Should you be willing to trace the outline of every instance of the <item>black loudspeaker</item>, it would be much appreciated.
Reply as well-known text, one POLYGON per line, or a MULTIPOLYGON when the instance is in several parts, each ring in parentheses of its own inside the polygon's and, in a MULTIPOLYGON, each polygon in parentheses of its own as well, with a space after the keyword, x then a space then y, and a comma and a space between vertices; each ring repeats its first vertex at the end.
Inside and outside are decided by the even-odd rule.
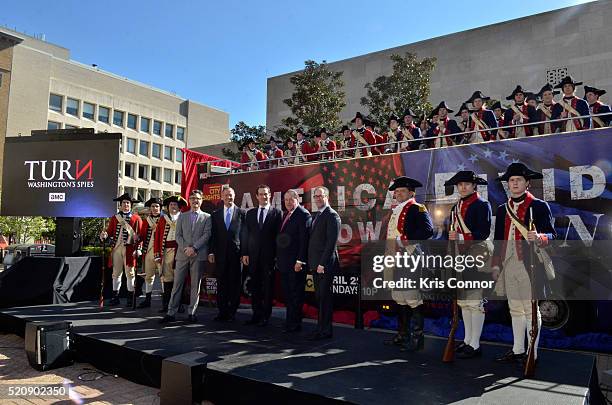
POLYGON ((62 217, 58 217, 56 220, 55 247, 55 255, 58 257, 67 257, 78 256, 81 254, 82 242, 82 218, 62 217))
POLYGON ((203 398, 203 388, 204 376, 206 368, 206 354, 198 351, 194 351, 170 357, 163 359, 161 377, 161 383, 160 404, 175 405, 190 405, 195 402, 200 403, 203 398))
POLYGON ((71 322, 27 322, 25 330, 25 348, 28 360, 31 366, 40 371, 45 371, 50 369, 72 364, 72 357, 70 353, 70 338, 71 322))

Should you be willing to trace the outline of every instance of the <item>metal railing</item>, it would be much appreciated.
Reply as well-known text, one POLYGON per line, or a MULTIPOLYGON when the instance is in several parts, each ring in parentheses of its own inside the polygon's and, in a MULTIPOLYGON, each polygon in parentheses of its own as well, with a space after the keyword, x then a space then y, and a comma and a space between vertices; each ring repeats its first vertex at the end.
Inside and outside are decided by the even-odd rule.
MULTIPOLYGON (((413 139, 404 139, 400 141, 394 141, 354 147, 314 152, 291 157, 271 158, 255 162, 240 163, 240 167, 228 169, 226 173, 211 173, 210 177, 221 176, 231 174, 259 172, 289 167, 296 167, 324 162, 356 159, 366 157, 412 152, 417 150, 446 148, 470 144, 496 142, 511 139, 521 139, 507 136, 503 138, 480 142, 464 142, 467 135, 472 135, 476 133, 490 133, 517 128, 535 129, 544 124, 552 124, 574 120, 590 120, 594 117, 612 116, 612 113, 602 113, 556 119, 504 126, 474 129, 457 133, 438 135, 413 139), (451 146, 433 147, 423 145, 444 137, 461 140, 451 146), (420 147, 404 151, 400 149, 401 145, 415 143, 420 147), (400 152, 387 152, 388 147, 396 147, 400 152), (370 150, 382 148, 383 152, 372 154, 370 150), (356 150, 360 150, 360 156, 355 158, 356 150), (296 158, 300 161, 295 163, 296 158), (245 170, 245 166, 250 168, 245 170)), ((541 136, 556 135, 564 133, 592 130, 601 128, 593 128, 589 127, 576 131, 558 131, 536 135, 541 136)), ((220 159, 207 162, 214 166, 214 162, 221 162, 226 160, 220 159)))

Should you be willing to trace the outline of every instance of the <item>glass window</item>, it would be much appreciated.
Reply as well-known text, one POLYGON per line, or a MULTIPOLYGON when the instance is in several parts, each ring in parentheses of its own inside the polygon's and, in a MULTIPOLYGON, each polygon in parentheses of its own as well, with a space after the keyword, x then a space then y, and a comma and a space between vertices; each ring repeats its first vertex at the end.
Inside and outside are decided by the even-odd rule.
POLYGON ((127 138, 127 141, 126 152, 134 154, 137 152, 135 152, 136 146, 136 139, 131 138, 127 138))
POLYGON ((150 120, 149 118, 141 117, 140 122, 140 130, 143 132, 149 133, 150 131, 150 120))
POLYGON ((165 137, 169 138, 173 138, 174 136, 174 126, 171 124, 166 123, 165 126, 165 137))
POLYGON ((61 129, 61 123, 52 121, 48 121, 48 124, 47 129, 50 130, 54 130, 61 129))
POLYGON ((170 169, 164 168, 164 182, 172 184, 172 169, 170 169))
POLYGON ((130 196, 134 197, 134 188, 132 187, 125 187, 124 190, 124 192, 129 194, 130 196))
POLYGON ((95 105, 84 101, 83 106, 83 117, 92 120, 94 120, 95 112, 95 105))
POLYGON ((181 149, 177 148, 176 149, 176 162, 182 162, 183 153, 181 149))
POLYGON ((107 107, 99 106, 98 109, 98 120, 101 122, 109 124, 110 113, 110 109, 107 107))
POLYGON ((175 171, 175 184, 181 185, 181 178, 182 174, 181 171, 177 171, 179 170, 175 171))
POLYGON ((148 156, 149 154, 149 143, 150 142, 141 140, 140 143, 139 150, 139 154, 144 156, 148 156))
POLYGON ((148 178, 149 166, 140 164, 138 170, 139 168, 138 174, 138 178, 140 179, 147 180, 148 178))
POLYGON ((170 146, 165 146, 164 149, 164 159, 167 160, 172 161, 173 159, 173 148, 170 146))
POLYGON ((151 180, 155 181, 160 182, 160 176, 161 168, 157 167, 152 167, 151 170, 151 180))
POLYGON ((65 127, 65 129, 76 129, 80 127, 77 126, 66 124, 65 127))
POLYGON ((161 194, 162 194, 161 190, 151 190, 151 198, 157 197, 155 198, 161 198, 161 194))
POLYGON ((124 115, 125 115, 123 111, 115 110, 113 113, 113 124, 117 126, 123 127, 124 125, 124 115))
POLYGON ((141 201, 145 201, 147 200, 146 195, 146 189, 138 189, 137 198, 141 201))
POLYGON ((153 123, 153 134, 156 135, 161 136, 162 124, 162 122, 158 121, 155 120, 153 123))
POLYGON ((177 126, 176 132, 176 136, 177 140, 184 141, 184 134, 185 128, 177 126))
POLYGON ((70 98, 67 98, 66 113, 74 116, 78 116, 79 114, 79 100, 74 99, 70 98))
POLYGON ((62 113, 63 109, 63 97, 59 95, 54 94, 50 94, 49 103, 49 109, 57 112, 62 113))
POLYGON ((133 178, 135 173, 134 172, 134 163, 127 162, 125 163, 124 172, 124 176, 127 177, 133 178))
POLYGON ((137 124, 137 116, 133 114, 129 114, 128 112, 127 123, 127 127, 131 129, 136 130, 137 124))
POLYGON ((153 143, 152 148, 152 154, 151 152, 152 157, 159 159, 161 159, 161 145, 159 144, 153 143))

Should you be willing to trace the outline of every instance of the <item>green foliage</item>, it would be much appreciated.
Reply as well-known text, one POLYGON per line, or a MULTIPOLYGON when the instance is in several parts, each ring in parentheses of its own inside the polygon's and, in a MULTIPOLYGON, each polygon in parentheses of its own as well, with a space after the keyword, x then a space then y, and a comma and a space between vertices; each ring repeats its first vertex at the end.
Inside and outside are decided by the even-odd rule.
POLYGON ((55 230, 55 222, 52 218, 38 217, 17 217, 5 216, 0 218, 0 234, 7 236, 13 243, 26 243, 40 239, 44 236, 53 238, 55 230))
POLYGON ((242 146, 243 142, 248 138, 253 138, 257 144, 266 143, 265 139, 266 131, 265 127, 261 125, 257 126, 250 126, 240 120, 231 131, 230 141, 234 143, 238 146, 238 153, 229 148, 223 148, 222 153, 226 158, 236 161, 240 161, 242 146))
POLYGON ((361 104, 368 109, 371 119, 378 124, 385 125, 389 116, 393 113, 400 115, 408 108, 412 108, 417 115, 430 113, 432 107, 428 101, 430 93, 430 83, 431 75, 436 63, 436 58, 424 58, 420 60, 412 53, 407 53, 403 56, 394 53, 390 58, 393 62, 392 74, 388 76, 380 76, 372 83, 368 83, 364 86, 368 95, 361 98, 361 104))
POLYGON ((101 231, 105 229, 104 225, 108 223, 104 218, 83 218, 82 223, 82 232, 83 246, 96 246, 100 244, 99 236, 101 231))

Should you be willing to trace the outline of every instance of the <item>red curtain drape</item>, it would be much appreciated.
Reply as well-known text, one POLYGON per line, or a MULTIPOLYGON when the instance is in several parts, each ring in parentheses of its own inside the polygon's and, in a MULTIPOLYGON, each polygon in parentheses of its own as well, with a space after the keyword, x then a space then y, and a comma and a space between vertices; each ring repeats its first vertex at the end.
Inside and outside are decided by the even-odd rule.
POLYGON ((188 199, 189 194, 193 189, 197 188, 198 182, 197 164, 200 163, 212 161, 216 161, 213 165, 223 167, 238 167, 239 165, 237 162, 198 152, 185 148, 182 149, 183 155, 181 189, 181 195, 188 199))

